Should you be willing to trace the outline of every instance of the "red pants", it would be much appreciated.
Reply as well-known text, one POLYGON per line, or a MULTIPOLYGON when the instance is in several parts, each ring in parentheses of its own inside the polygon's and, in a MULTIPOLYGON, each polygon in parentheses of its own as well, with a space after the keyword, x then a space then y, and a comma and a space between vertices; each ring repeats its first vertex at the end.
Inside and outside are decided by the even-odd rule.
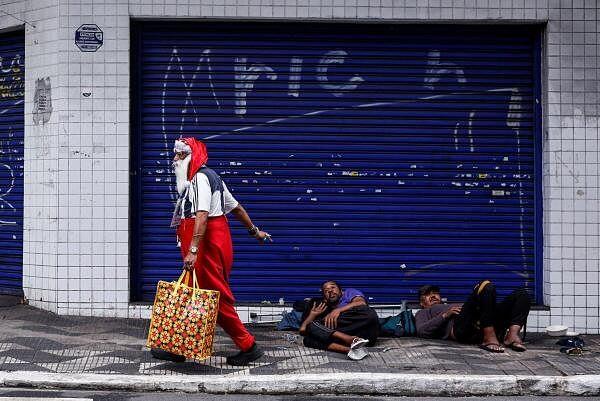
MULTIPOLYGON (((241 321, 234 307, 235 300, 229 285, 228 281, 233 261, 233 250, 229 226, 225 215, 208 219, 204 240, 199 246, 198 257, 195 265, 195 269, 199 285, 202 289, 216 290, 220 291, 219 309, 217 322, 233 340, 237 347, 243 351, 249 350, 255 342, 254 338, 247 330, 241 321)), ((177 232, 181 245, 181 251, 184 259, 188 252, 193 235, 195 218, 182 219, 177 232)))

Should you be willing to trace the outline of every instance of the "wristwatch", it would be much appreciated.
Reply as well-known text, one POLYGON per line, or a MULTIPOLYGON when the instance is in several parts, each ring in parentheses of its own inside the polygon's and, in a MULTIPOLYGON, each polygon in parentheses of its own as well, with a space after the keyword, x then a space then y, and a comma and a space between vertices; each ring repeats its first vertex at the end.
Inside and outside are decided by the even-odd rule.
POLYGON ((192 254, 196 254, 198 251, 198 247, 194 246, 191 246, 189 250, 192 254))

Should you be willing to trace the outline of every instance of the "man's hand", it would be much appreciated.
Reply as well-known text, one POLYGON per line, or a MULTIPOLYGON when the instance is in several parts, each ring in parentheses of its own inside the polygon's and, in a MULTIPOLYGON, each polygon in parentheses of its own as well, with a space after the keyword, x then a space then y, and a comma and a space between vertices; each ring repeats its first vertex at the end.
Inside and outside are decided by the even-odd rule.
POLYGON ((310 312, 309 311, 309 315, 312 319, 313 320, 327 309, 327 304, 323 302, 318 304, 313 305, 310 312))
POLYGON ((447 319, 452 316, 457 315, 461 312, 462 307, 458 305, 454 305, 456 306, 451 306, 447 311, 442 314, 443 319, 447 319))
POLYGON ((197 254, 191 253, 189 251, 184 259, 184 269, 191 272, 194 268, 197 258, 197 254))
POLYGON ((266 232, 262 231, 259 231, 255 236, 255 237, 260 243, 273 242, 273 241, 270 234, 266 232))
POLYGON ((325 326, 331 329, 335 329, 337 326, 337 321, 341 312, 338 307, 338 309, 335 309, 328 314, 325 318, 324 320, 325 326))
POLYGON ((327 308, 327 304, 324 302, 318 304, 314 303, 308 315, 305 320, 301 324, 299 329, 299 333, 304 336, 307 334, 307 327, 320 315, 325 312, 327 308))

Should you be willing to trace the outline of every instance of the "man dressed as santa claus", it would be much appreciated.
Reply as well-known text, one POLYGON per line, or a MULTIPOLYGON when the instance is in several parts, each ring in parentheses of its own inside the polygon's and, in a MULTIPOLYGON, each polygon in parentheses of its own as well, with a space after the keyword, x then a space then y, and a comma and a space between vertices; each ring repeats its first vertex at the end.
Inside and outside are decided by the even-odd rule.
MULTIPOLYGON (((179 198, 174 216, 174 225, 178 225, 177 231, 185 268, 190 271, 195 270, 200 286, 204 289, 220 291, 219 309, 217 322, 231 338, 240 350, 237 354, 227 357, 227 363, 231 365, 246 365, 262 356, 263 352, 256 343, 254 336, 250 334, 241 321, 234 307, 235 300, 228 282, 233 260, 232 242, 226 214, 231 213, 248 229, 248 233, 258 240, 261 244, 271 240, 271 236, 254 225, 244 208, 236 200, 216 172, 205 165, 208 159, 206 147, 202 142, 193 138, 183 138, 175 141, 173 164, 179 198)), ((186 358, 158 349, 151 349, 152 354, 155 358, 179 362, 183 362, 186 358)))

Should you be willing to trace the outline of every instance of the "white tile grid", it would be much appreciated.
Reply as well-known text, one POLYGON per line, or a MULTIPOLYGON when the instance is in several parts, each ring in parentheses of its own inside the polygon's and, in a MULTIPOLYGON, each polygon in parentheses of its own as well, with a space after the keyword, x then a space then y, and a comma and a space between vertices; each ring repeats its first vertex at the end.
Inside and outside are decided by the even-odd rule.
MULTIPOLYGON (((55 290, 56 286, 55 278, 57 266, 55 234, 58 226, 57 193, 57 181, 56 172, 58 167, 56 162, 57 144, 57 117, 55 112, 47 124, 33 125, 33 96, 37 78, 50 77, 53 91, 56 91, 58 69, 51 48, 56 37, 57 9, 45 3, 35 3, 36 9, 25 8, 32 5, 29 1, 4 5, 3 10, 27 21, 26 25, 25 52, 27 56, 25 60, 25 140, 24 197, 25 201, 23 253, 23 286, 25 294, 32 305, 55 311, 54 305, 56 298, 55 290)), ((0 20, 0 27, 4 28, 22 24, 12 17, 4 16, 0 20)))
MULTIPOLYGON (((251 314, 255 313, 259 315, 254 321, 254 323, 264 323, 268 321, 280 321, 282 313, 291 311, 292 310, 291 306, 281 306, 277 305, 263 306, 250 306, 240 305, 235 307, 240 319, 244 323, 252 323, 251 314)), ((130 305, 128 316, 130 318, 150 318, 152 306, 150 305, 139 305, 130 305)))
POLYGON ((59 250, 59 259, 68 265, 67 280, 59 282, 59 313, 107 316, 126 316, 128 309, 128 195, 128 139, 118 139, 128 137, 128 98, 122 99, 127 92, 129 77, 121 79, 124 72, 128 72, 128 46, 118 46, 118 40, 128 41, 129 20, 126 7, 114 1, 77 2, 64 0, 61 4, 61 55, 63 63, 66 102, 67 126, 63 134, 60 158, 61 174, 66 183, 61 202, 64 206, 66 224, 61 224, 59 236, 65 243, 59 250), (97 53, 83 53, 73 44, 72 35, 82 23, 96 23, 104 31, 104 44, 97 53))
POLYGON ((312 18, 383 19, 388 18, 444 20, 477 19, 513 19, 544 20, 549 16, 548 0, 530 1, 523 1, 524 7, 515 6, 510 0, 506 1, 495 0, 475 2, 469 1, 466 5, 464 0, 438 2, 437 0, 402 1, 382 0, 298 0, 287 1, 251 0, 233 2, 221 1, 195 1, 172 3, 148 0, 136 1, 131 0, 129 4, 129 11, 133 16, 182 17, 193 16, 287 18, 312 18))
MULTIPOLYGON (((550 196, 562 199, 562 204, 551 203, 551 219, 560 224, 560 232, 550 234, 550 246, 561 245, 560 265, 550 267, 549 275, 552 283, 551 309, 551 322, 566 324, 577 331, 598 332, 598 229, 598 101, 598 83, 592 78, 598 75, 598 56, 596 47, 586 45, 591 40, 597 42, 598 27, 597 8, 566 10, 560 9, 561 22, 548 24, 556 31, 549 34, 548 59, 550 65, 549 74, 550 84, 557 90, 549 95, 549 112, 558 115, 549 117, 549 128, 563 134, 558 138, 551 134, 551 146, 555 157, 546 159, 547 163, 556 163, 553 169, 562 180, 558 183, 546 178, 546 183, 560 188, 556 195, 553 190, 550 196), (585 23, 584 18, 594 20, 593 24, 585 23)), ((558 254, 550 249, 550 255, 558 254)))

